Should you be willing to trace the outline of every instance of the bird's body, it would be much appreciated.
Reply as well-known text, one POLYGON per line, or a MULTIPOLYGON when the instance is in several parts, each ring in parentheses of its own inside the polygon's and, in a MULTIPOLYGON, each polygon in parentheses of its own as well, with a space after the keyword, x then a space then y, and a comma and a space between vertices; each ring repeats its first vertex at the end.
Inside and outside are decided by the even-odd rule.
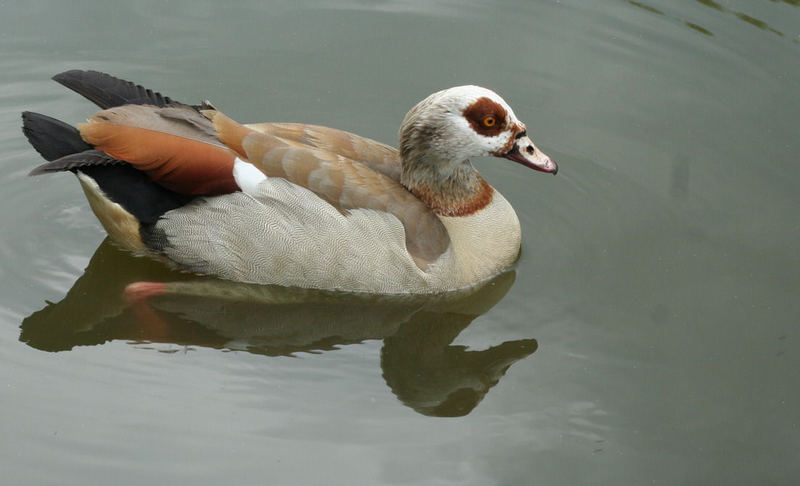
POLYGON ((164 259, 185 270, 244 282, 379 293, 435 293, 474 285, 508 268, 518 256, 521 234, 514 208, 470 165, 469 156, 499 155, 544 172, 556 172, 556 165, 533 145, 508 105, 492 91, 469 85, 435 93, 410 110, 400 130, 400 150, 350 133, 319 126, 282 123, 238 124, 206 103, 193 107, 105 74, 88 71, 69 71, 53 78, 99 104, 104 109, 76 128, 32 112, 23 114, 25 133, 36 149, 49 161, 32 173, 70 170, 77 174, 91 207, 113 240, 130 250, 164 259))

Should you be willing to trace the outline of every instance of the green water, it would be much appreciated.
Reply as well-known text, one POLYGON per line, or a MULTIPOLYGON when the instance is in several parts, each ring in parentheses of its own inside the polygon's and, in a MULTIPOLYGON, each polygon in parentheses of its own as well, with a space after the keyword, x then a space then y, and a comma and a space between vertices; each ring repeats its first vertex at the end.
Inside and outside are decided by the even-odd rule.
POLYGON ((791 485, 800 482, 800 218, 800 141, 800 4, 796 1, 436 1, 188 2, 41 1, 0 3, 0 140, 3 156, 0 253, 0 466, 4 484, 353 484, 476 485, 580 484, 791 485), (93 113, 93 105, 48 80, 54 73, 77 68, 103 70, 191 103, 207 99, 241 122, 296 121, 334 126, 394 144, 399 123, 412 104, 435 90, 470 83, 491 87, 509 102, 539 147, 560 164, 558 177, 545 176, 499 159, 475 160, 478 170, 515 206, 524 230, 523 253, 514 270, 475 292, 441 299, 380 299, 240 286, 176 273, 110 246, 72 176, 25 177, 40 161, 19 130, 21 110, 44 112, 75 124, 93 113), (144 306, 124 302, 123 286, 139 280, 172 281, 176 294, 144 306))

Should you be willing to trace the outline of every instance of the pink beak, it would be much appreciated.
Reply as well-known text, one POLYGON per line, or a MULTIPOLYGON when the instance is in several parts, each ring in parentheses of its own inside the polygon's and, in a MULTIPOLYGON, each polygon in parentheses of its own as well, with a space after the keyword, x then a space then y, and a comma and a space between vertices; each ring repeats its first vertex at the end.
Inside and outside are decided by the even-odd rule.
POLYGON ((530 138, 523 132, 516 134, 516 140, 514 146, 507 152, 501 155, 501 156, 535 170, 548 173, 557 174, 558 170, 557 164, 553 161, 549 157, 536 147, 530 138))

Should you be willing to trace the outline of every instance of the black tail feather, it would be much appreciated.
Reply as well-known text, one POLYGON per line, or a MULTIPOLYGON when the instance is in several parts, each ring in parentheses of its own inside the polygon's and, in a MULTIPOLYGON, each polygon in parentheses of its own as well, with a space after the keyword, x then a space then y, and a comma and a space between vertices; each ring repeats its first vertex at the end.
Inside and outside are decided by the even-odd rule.
POLYGON ((89 70, 71 70, 55 75, 52 79, 90 100, 103 109, 129 104, 143 104, 163 107, 180 103, 168 97, 139 85, 115 77, 101 72, 89 70))
POLYGON ((23 132, 31 144, 44 159, 51 161, 73 154, 93 149, 93 147, 84 141, 75 127, 54 118, 34 112, 22 112, 23 126, 23 132))
POLYGON ((116 159, 101 151, 97 150, 89 150, 68 155, 46 163, 36 167, 28 174, 31 176, 64 171, 75 171, 79 169, 91 166, 102 166, 127 164, 126 162, 116 159))

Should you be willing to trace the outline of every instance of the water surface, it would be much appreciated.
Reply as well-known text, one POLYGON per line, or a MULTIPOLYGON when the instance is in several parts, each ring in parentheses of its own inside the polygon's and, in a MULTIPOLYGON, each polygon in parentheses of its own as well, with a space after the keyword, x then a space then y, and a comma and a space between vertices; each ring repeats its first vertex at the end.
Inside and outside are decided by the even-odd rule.
POLYGON ((265 483, 271 484, 795 484, 800 476, 800 355, 797 351, 800 279, 799 222, 800 5, 795 1, 496 1, 277 2, 42 2, 0 4, 0 146, 3 156, 0 256, 0 400, 0 467, 9 484, 265 483), (48 80, 55 73, 74 68, 100 69, 191 103, 206 99, 240 121, 298 121, 335 126, 393 144, 404 113, 427 93, 469 82, 496 89, 513 107, 538 145, 561 165, 558 177, 549 177, 494 158, 474 161, 483 174, 516 207, 524 232, 523 253, 514 270, 469 293, 434 299, 352 297, 241 286, 172 272, 162 265, 128 255, 107 242, 72 176, 25 177, 40 161, 18 130, 22 109, 43 112, 74 123, 93 113, 91 104, 48 80), (126 284, 143 280, 172 282, 172 296, 132 305, 121 296, 126 284))

